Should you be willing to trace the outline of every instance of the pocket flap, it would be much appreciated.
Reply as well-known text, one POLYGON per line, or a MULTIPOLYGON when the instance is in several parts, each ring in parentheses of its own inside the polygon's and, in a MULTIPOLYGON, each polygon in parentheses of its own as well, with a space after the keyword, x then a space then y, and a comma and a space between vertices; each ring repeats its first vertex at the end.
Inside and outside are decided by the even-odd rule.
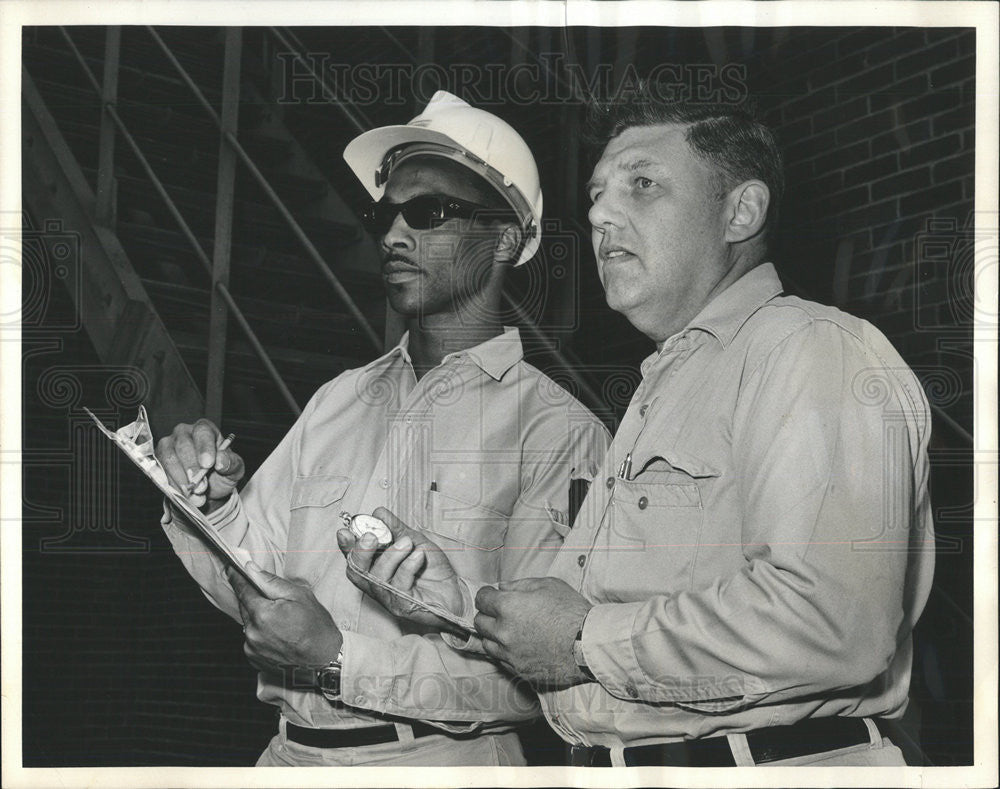
POLYGON ((720 471, 704 461, 689 453, 674 448, 658 447, 654 449, 645 449, 637 447, 633 452, 633 474, 637 474, 656 461, 664 461, 675 470, 683 472, 693 478, 707 478, 722 476, 720 471))
POLYGON ((290 508, 295 509, 301 507, 325 507, 343 499, 350 485, 351 481, 349 477, 338 475, 314 475, 316 476, 297 477, 294 481, 292 487, 290 508))
POLYGON ((424 524, 424 529, 449 538, 458 542, 484 550, 492 551, 502 548, 507 526, 507 516, 483 506, 469 503, 435 490, 430 492, 430 517, 424 524))

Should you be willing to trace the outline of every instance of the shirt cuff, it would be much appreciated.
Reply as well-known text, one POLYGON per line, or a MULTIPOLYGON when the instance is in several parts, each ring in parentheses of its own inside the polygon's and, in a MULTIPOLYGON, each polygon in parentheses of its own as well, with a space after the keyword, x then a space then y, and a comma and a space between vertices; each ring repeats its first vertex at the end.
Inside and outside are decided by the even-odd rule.
POLYGON ((586 663, 599 683, 612 695, 626 700, 656 702, 669 702, 706 713, 731 711, 747 704, 753 693, 748 694, 748 685, 753 685, 753 679, 741 680, 737 677, 715 678, 676 675, 670 672, 672 661, 665 653, 663 666, 656 666, 653 676, 640 665, 634 646, 633 637, 637 616, 648 604, 648 600, 634 603, 596 605, 589 612, 584 622, 581 644, 586 663))
MULTIPOLYGON (((458 579, 462 597, 462 610, 459 617, 472 621, 476 615, 475 600, 476 595, 480 589, 491 584, 470 581, 459 575, 458 579)), ((441 637, 444 642, 454 649, 462 651, 485 654, 482 643, 482 639, 476 634, 469 634, 464 638, 448 632, 442 632, 441 637)))
POLYGON ((246 530, 245 525, 247 521, 243 514, 242 505, 238 493, 234 490, 222 506, 206 515, 206 519, 220 534, 224 532, 227 540, 230 544, 239 544, 246 530), (244 527, 241 532, 234 524, 242 523, 244 527))
POLYGON ((611 694, 619 698, 634 700, 639 699, 639 686, 645 683, 638 680, 643 677, 631 642, 634 622, 642 603, 626 603, 622 604, 599 604, 592 607, 584 620, 581 645, 587 666, 601 685, 611 694))

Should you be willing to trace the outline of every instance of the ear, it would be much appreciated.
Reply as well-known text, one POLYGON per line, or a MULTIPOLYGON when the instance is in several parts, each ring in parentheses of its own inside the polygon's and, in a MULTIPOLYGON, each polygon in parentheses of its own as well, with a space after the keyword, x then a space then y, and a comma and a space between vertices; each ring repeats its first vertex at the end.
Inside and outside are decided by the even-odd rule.
POLYGON ((762 181, 752 180, 741 183, 731 191, 727 198, 729 206, 725 237, 726 242, 737 243, 751 239, 761 231, 766 220, 770 196, 768 187, 762 181))
POLYGON ((517 262, 515 256, 520 248, 520 232, 516 225, 508 223, 498 235, 494 253, 494 262, 512 264, 517 262))

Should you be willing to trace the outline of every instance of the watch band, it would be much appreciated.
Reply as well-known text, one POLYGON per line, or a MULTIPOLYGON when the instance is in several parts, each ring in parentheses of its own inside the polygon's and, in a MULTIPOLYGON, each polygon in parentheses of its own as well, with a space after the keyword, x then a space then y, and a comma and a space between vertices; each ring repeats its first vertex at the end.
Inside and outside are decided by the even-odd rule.
POLYGON ((573 646, 574 659, 577 666, 590 680, 596 680, 595 676, 587 664, 582 645, 582 626, 576 636, 573 646))
POLYGON ((317 688, 328 701, 339 701, 341 697, 341 678, 343 662, 343 650, 341 647, 336 658, 325 666, 317 670, 315 682, 317 688))

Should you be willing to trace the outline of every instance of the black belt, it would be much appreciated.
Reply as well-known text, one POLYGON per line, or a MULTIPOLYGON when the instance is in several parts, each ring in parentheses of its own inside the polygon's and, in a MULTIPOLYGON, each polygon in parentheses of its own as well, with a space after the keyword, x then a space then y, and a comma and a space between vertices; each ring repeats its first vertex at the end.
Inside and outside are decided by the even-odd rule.
MULTIPOLYGON (((863 718, 829 717, 803 720, 795 724, 758 729, 745 733, 750 753, 757 765, 835 750, 870 742, 869 730, 863 718)), ((623 758, 626 766, 656 766, 731 767, 736 765, 728 740, 724 736, 624 748, 623 758)), ((569 750, 569 766, 611 767, 610 749, 599 746, 571 746, 569 750)), ((882 736, 888 736, 886 722, 880 719, 872 719, 882 736)))
MULTIPOLYGON (((286 720, 286 738, 292 741, 309 747, 324 748, 358 747, 399 741, 397 730, 392 724, 361 728, 341 729, 318 729, 301 727, 286 720)), ((458 739, 478 736, 479 732, 464 734, 454 734, 420 722, 409 723, 415 738, 433 735, 443 735, 458 739)))

